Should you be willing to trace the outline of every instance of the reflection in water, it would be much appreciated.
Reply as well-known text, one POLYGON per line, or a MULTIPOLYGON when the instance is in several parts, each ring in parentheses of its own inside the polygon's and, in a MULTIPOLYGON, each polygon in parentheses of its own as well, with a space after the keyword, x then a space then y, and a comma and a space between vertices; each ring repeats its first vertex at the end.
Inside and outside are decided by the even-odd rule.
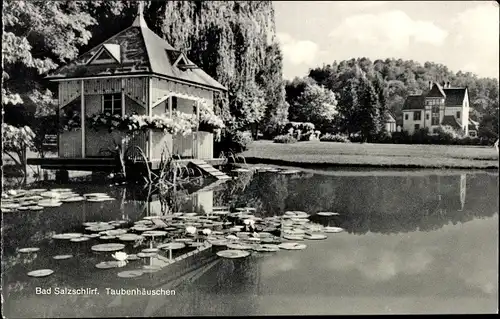
MULTIPOLYGON (((498 174, 427 174, 408 176, 385 176, 285 175, 264 173, 246 175, 241 179, 217 186, 177 193, 177 197, 166 200, 146 189, 129 188, 113 189, 97 185, 67 185, 79 192, 110 192, 117 200, 113 202, 67 204, 39 212, 4 214, 4 258, 2 262, 7 317, 62 317, 213 315, 314 314, 410 313, 471 313, 496 311, 498 291, 497 279, 498 241, 498 174), (96 270, 94 265, 107 257, 90 252, 91 243, 55 242, 49 238, 55 233, 79 231, 83 222, 125 219, 132 222, 147 216, 167 214, 178 211, 210 212, 214 206, 254 206, 261 216, 279 215, 288 210, 302 210, 308 212, 333 211, 341 214, 330 218, 312 216, 315 222, 344 228, 346 232, 331 235, 325 241, 307 241, 308 249, 301 251, 281 251, 277 253, 253 253, 249 258, 238 260, 218 259, 211 251, 188 264, 189 270, 178 277, 172 275, 178 270, 167 268, 162 272, 132 279, 119 279, 114 270, 96 270), (162 287, 176 290, 176 296, 110 296, 105 294, 105 287, 162 287), (100 296, 48 296, 34 295, 34 288, 41 285, 47 287, 100 287, 100 296), (35 268, 50 268, 57 271, 53 276, 36 279, 26 277, 26 272, 35 268), (16 253, 18 247, 40 247, 40 252, 28 255, 16 253), (76 257, 60 263, 52 259, 52 255, 70 253, 76 257)), ((162 264, 162 259, 148 258, 137 262, 151 265, 162 264)))

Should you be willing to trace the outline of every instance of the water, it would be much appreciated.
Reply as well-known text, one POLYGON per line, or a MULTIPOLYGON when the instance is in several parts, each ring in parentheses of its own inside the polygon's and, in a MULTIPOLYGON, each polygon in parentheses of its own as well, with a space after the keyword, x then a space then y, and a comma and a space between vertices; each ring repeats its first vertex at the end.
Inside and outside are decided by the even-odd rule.
MULTIPOLYGON (((144 202, 146 191, 131 187, 114 189, 93 183, 78 183, 56 187, 71 187, 77 192, 107 192, 118 200, 110 202, 66 204, 39 212, 20 212, 3 214, 3 275, 4 313, 7 318, 214 315, 317 314, 455 313, 495 313, 498 307, 498 174, 457 171, 330 171, 324 172, 312 170, 293 175, 266 173, 244 174, 234 182, 223 184, 212 190, 201 190, 189 196, 179 195, 175 204, 183 210, 209 211, 215 206, 249 206, 257 208, 258 216, 275 216, 287 210, 300 210, 308 212, 333 211, 341 213, 333 218, 311 217, 314 222, 345 228, 344 233, 328 234, 328 239, 320 241, 304 241, 308 246, 305 250, 270 253, 255 253, 244 259, 220 259, 209 250, 185 264, 189 272, 167 267, 158 272, 128 279, 116 277, 118 272, 157 262, 154 257, 131 262, 125 268, 100 270, 93 266, 101 260, 112 260, 109 253, 92 253, 90 247, 103 241, 98 239, 80 243, 51 240, 53 233, 82 231, 82 222, 124 219, 135 221, 147 215, 161 214, 162 205, 154 198, 144 202), (175 290, 175 296, 119 296, 107 294, 106 288, 136 288, 175 290), (98 288, 100 295, 35 295, 36 287, 98 288), (25 275, 29 270, 51 268, 56 273, 44 278, 32 278, 25 275), (37 254, 18 254, 15 249, 24 247, 41 247, 37 254), (71 260, 54 261, 51 256, 66 253, 75 255, 71 260)), ((130 253, 142 249, 128 244, 126 250, 130 253)))

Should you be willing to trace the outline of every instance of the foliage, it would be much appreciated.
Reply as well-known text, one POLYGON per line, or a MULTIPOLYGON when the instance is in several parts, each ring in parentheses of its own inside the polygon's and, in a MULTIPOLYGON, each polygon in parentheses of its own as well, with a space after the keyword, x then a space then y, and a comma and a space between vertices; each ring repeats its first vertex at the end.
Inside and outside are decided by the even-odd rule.
POLYGON ((245 151, 253 140, 250 132, 236 131, 226 131, 222 133, 221 139, 214 144, 215 154, 220 154, 221 152, 225 152, 229 151, 236 154, 245 151))
POLYGON ((276 143, 285 143, 283 144, 296 143, 297 141, 297 139, 291 135, 289 134, 285 134, 287 135, 279 135, 275 137, 274 136, 273 142, 276 143))
POLYGON ((407 144, 427 144, 450 145, 483 145, 488 144, 488 140, 464 136, 458 133, 453 129, 446 126, 440 126, 432 132, 427 128, 416 130, 412 135, 405 131, 399 132, 394 132, 390 135, 385 133, 378 136, 375 142, 380 143, 407 144))
POLYGON ((348 136, 340 134, 333 134, 327 133, 320 137, 320 141, 325 142, 334 142, 345 143, 349 143, 350 141, 348 136))
POLYGON ((64 113, 61 117, 61 130, 64 131, 72 131, 77 130, 81 128, 81 117, 80 112, 71 110, 68 110, 64 112, 64 113))
MULTIPOLYGON (((489 114, 494 115, 498 124, 499 85, 496 78, 480 78, 472 73, 459 71, 455 73, 442 64, 427 62, 423 64, 410 60, 394 59, 377 60, 373 62, 366 58, 359 58, 337 62, 310 70, 308 77, 338 94, 342 95, 342 91, 351 89, 354 81, 353 76, 360 70, 368 75, 373 85, 381 107, 390 111, 399 119, 402 115, 402 107, 406 98, 409 94, 419 94, 427 92, 429 88, 429 81, 441 82, 450 82, 451 86, 468 88, 472 119, 481 122, 482 117, 489 114)), ((343 103, 342 98, 339 98, 339 109, 343 103)), ((498 128, 494 128, 492 132, 498 132, 498 128)), ((354 104, 350 102, 346 104, 354 104)))
POLYGON ((373 86, 370 80, 363 74, 360 79, 357 89, 357 104, 355 104, 355 115, 356 123, 363 141, 372 140, 381 130, 380 102, 373 86))
POLYGON ((33 140, 35 136, 34 132, 27 126, 21 127, 19 128, 2 122, 2 153, 8 156, 13 160, 17 168, 23 170, 24 175, 26 178, 26 149, 33 149, 33 140), (14 157, 12 153, 15 155, 14 157))
POLYGON ((332 125, 335 116, 337 112, 336 109, 337 102, 334 93, 328 89, 315 84, 307 84, 304 89, 304 90, 292 104, 290 104, 289 113, 289 120, 294 121, 298 121, 311 122, 321 129, 327 128, 332 125))
POLYGON ((197 125, 195 115, 183 114, 185 113, 177 112, 171 117, 165 114, 161 115, 154 115, 150 116, 146 115, 138 115, 136 114, 121 116, 117 114, 112 115, 109 113, 99 113, 88 117, 87 120, 88 126, 96 130, 106 129, 110 131, 117 130, 127 132, 133 134, 134 132, 143 131, 150 129, 155 130, 160 130, 174 135, 179 134, 185 135, 191 133, 193 129, 197 125))

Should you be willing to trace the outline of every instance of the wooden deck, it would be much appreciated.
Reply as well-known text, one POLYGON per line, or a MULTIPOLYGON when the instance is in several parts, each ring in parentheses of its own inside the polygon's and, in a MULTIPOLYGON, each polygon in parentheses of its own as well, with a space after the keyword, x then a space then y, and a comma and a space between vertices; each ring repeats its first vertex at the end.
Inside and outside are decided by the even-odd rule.
MULTIPOLYGON (((119 163, 113 158, 98 157, 82 158, 66 158, 59 157, 55 158, 29 158, 27 161, 28 165, 40 166, 42 169, 59 170, 67 170, 105 172, 111 172, 117 170, 119 163)), ((204 159, 205 162, 213 166, 219 166, 227 164, 227 159, 221 158, 214 158, 212 159, 204 159)), ((149 167, 153 170, 158 170, 161 160, 154 160, 148 161, 149 167)), ((131 166, 144 167, 144 161, 130 161, 125 164, 130 167, 131 166)), ((188 165, 191 162, 197 160, 191 159, 179 159, 175 161, 188 165)))

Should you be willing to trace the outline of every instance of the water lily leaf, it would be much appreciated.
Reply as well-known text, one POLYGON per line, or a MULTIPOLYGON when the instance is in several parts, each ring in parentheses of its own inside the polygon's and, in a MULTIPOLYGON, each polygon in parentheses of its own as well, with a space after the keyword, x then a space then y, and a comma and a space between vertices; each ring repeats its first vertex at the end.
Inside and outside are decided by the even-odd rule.
POLYGON ((53 256, 53 259, 58 260, 62 260, 69 259, 73 257, 73 255, 69 254, 67 255, 59 255, 53 256))
POLYGON ((45 207, 58 207, 62 205, 62 202, 56 201, 39 201, 38 204, 38 206, 45 207))
POLYGON ((120 272, 117 274, 117 276, 123 278, 133 278, 138 277, 144 274, 144 271, 140 270, 128 270, 130 271, 126 271, 120 272))
POLYGON ((307 246, 307 245, 299 243, 296 243, 290 242, 288 243, 283 243, 278 245, 280 249, 291 250, 301 250, 306 248, 307 246))
POLYGON ((250 255, 250 252, 242 250, 241 250, 229 249, 231 250, 226 250, 220 251, 216 253, 219 257, 228 258, 241 258, 246 257, 250 255))
POLYGON ((139 257, 135 254, 131 254, 127 256, 127 260, 130 261, 138 260, 141 258, 139 257))
POLYGON ((33 271, 27 273, 28 276, 35 277, 43 277, 48 276, 54 273, 54 271, 50 269, 42 269, 33 271))
POLYGON ((323 216, 327 217, 332 216, 339 215, 338 213, 332 212, 318 212, 317 215, 319 216, 323 216))
POLYGON ((95 238, 100 237, 100 235, 98 234, 93 233, 95 234, 86 234, 82 235, 82 237, 95 238))
POLYGON ((220 240, 211 240, 208 242, 214 246, 227 246, 229 243, 229 241, 222 239, 218 239, 220 240))
POLYGON ((37 205, 33 205, 35 206, 29 206, 28 208, 33 211, 38 211, 43 210, 44 207, 37 205))
POLYGON ((173 249, 171 250, 175 250, 185 248, 186 245, 184 243, 180 242, 172 242, 170 243, 166 243, 158 245, 157 248, 168 250, 173 249))
POLYGON ((185 243, 193 242, 195 240, 191 238, 178 238, 173 240, 176 242, 185 243))
POLYGON ((105 234, 109 236, 113 236, 122 235, 127 233, 127 230, 125 229, 111 229, 113 230, 108 230, 104 232, 105 234))
POLYGON ((87 198, 87 202, 98 202, 111 201, 115 200, 115 198, 107 197, 89 197, 91 198, 87 198))
POLYGON ((306 234, 304 237, 304 239, 313 240, 322 240, 327 238, 327 235, 321 234, 306 234))
POLYGON ((110 243, 106 244, 103 244, 95 245, 91 247, 91 250, 101 252, 106 252, 117 251, 122 249, 126 246, 124 244, 116 243, 110 243))
POLYGON ((92 226, 85 228, 85 230, 95 232, 99 232, 104 231, 111 230, 115 228, 116 227, 108 224, 105 225, 93 226, 92 226))
POLYGON ((261 252, 272 252, 279 251, 280 249, 278 245, 272 244, 264 244, 260 245, 256 245, 252 248, 256 251, 261 252))
POLYGON ((9 209, 16 209, 20 207, 22 205, 15 203, 2 203, 1 206, 2 210, 6 208, 9 209))
POLYGON ((159 248, 146 248, 144 249, 140 252, 147 253, 153 253, 153 252, 155 253, 159 251, 159 248))
POLYGON ((126 262, 124 261, 119 261, 116 260, 112 261, 107 261, 101 262, 95 265, 96 268, 102 269, 117 268, 122 267, 126 265, 126 262))
POLYGON ((235 250, 249 250, 253 248, 253 246, 244 244, 233 243, 229 243, 225 246, 227 246, 227 248, 235 250))
POLYGON ((156 256, 158 254, 155 252, 150 252, 146 253, 144 252, 140 252, 136 254, 138 255, 137 256, 141 258, 147 258, 156 256))
POLYGON ((69 240, 72 242, 81 242, 90 240, 90 238, 88 237, 81 236, 83 237, 73 238, 69 240))
POLYGON ((282 237, 288 240, 300 240, 298 241, 304 240, 304 236, 300 235, 285 235, 282 237))
POLYGON ((83 237, 83 234, 79 233, 64 233, 62 234, 56 234, 52 236, 52 239, 63 239, 63 240, 67 239, 71 239, 83 237))
POLYGON ((329 227, 324 227, 324 232, 327 233, 338 233, 344 231, 344 229, 339 227, 333 227, 327 226, 329 227))
POLYGON ((148 237, 164 236, 168 234, 167 233, 166 231, 146 231, 141 235, 148 237))
POLYGON ((111 240, 116 238, 116 236, 111 236, 106 235, 98 237, 103 240, 111 240))
POLYGON ((139 235, 133 234, 126 233, 128 234, 126 234, 120 235, 116 238, 119 240, 124 241, 134 241, 139 240, 145 237, 139 235))
POLYGON ((85 197, 109 197, 109 195, 105 193, 87 193, 82 195, 85 197))
POLYGON ((61 202, 67 203, 72 202, 79 202, 85 200, 85 198, 80 196, 76 197, 72 197, 61 199, 61 202))
POLYGON ((53 192, 72 192, 73 190, 69 188, 54 188, 50 190, 53 192))
POLYGON ((18 250, 18 252, 23 253, 29 253, 36 252, 40 250, 40 248, 34 247, 31 247, 27 248, 22 248, 18 250))

